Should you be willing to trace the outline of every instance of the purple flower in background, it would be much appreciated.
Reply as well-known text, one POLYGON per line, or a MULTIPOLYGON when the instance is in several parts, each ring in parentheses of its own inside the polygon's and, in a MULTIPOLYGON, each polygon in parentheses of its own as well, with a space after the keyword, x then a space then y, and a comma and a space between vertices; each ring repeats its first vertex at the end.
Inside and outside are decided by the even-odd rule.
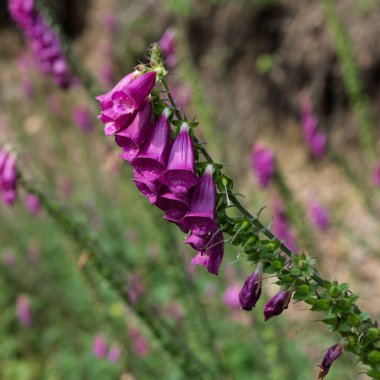
POLYGON ((115 363, 119 361, 121 354, 122 350, 119 344, 116 343, 111 346, 111 347, 108 354, 108 361, 111 363, 115 363))
POLYGON ((166 216, 178 220, 182 218, 186 213, 188 209, 189 201, 189 195, 186 193, 173 193, 167 190, 162 190, 158 195, 156 200, 154 204, 160 209, 164 211, 166 216))
POLYGON ((251 159, 252 159, 252 167, 259 183, 262 188, 266 188, 270 183, 273 177, 275 170, 275 160, 273 152, 260 143, 256 143, 253 148, 251 159))
POLYGON ((139 330, 135 328, 130 328, 129 331, 129 336, 132 341, 134 350, 138 355, 142 357, 146 357, 150 352, 149 344, 146 340, 141 334, 139 330))
POLYGON ((278 199, 276 199, 274 205, 274 211, 272 227, 274 233, 278 239, 283 240, 285 245, 293 252, 297 251, 297 245, 295 237, 292 231, 291 232, 291 227, 287 216, 283 207, 282 202, 278 199))
POLYGON ((338 359, 341 355, 343 351, 343 346, 340 344, 335 344, 329 348, 323 358, 322 362, 319 366, 318 380, 322 380, 328 373, 333 362, 338 359))
POLYGON ((318 122, 314 115, 314 114, 311 102, 309 98, 306 94, 302 94, 300 102, 301 114, 301 120, 303 129, 304 139, 310 151, 316 159, 320 159, 324 157, 326 153, 327 145, 327 140, 326 135, 318 130, 318 122))
POLYGON ((39 199, 38 196, 37 196, 33 194, 27 194, 25 198, 25 205, 32 215, 39 215, 41 211, 41 204, 39 199))
POLYGON ((88 109, 82 106, 77 106, 74 108, 73 115, 73 121, 76 126, 81 130, 86 133, 91 133, 94 129, 94 123, 92 118, 91 113, 88 109))
POLYGON ((153 182, 159 178, 165 171, 170 147, 170 128, 168 120, 169 114, 169 110, 165 109, 155 123, 150 135, 140 150, 139 154, 133 159, 132 164, 133 168, 139 172, 148 180, 153 182))
POLYGON ((196 256, 192 260, 193 264, 205 267, 210 274, 218 275, 220 266, 223 258, 224 252, 224 242, 223 235, 219 227, 214 233, 214 238, 208 248, 203 252, 199 251, 196 256))
POLYGON ((107 354, 107 346, 106 341, 103 335, 101 334, 97 334, 94 339, 92 348, 93 354, 94 354, 96 358, 100 359, 104 358, 107 354))
POLYGON ((110 33, 111 35, 115 35, 117 33, 118 29, 118 20, 116 14, 112 12, 108 12, 108 13, 104 15, 103 21, 104 25, 110 33))
POLYGON ((260 267, 247 278, 239 294, 239 299, 241 307, 245 310, 250 311, 255 306, 261 295, 262 288, 261 269, 261 265, 259 264, 260 267))
POLYGON ((16 262, 16 257, 15 252, 9 249, 5 249, 3 253, 2 260, 3 264, 8 267, 14 265, 16 262))
POLYGON ((193 188, 190 200, 189 209, 188 211, 182 220, 183 224, 187 227, 194 233, 198 235, 204 235, 217 228, 215 212, 216 200, 216 187, 213 178, 213 169, 212 165, 208 165, 203 176, 195 187, 193 188))
POLYGON ((312 221, 317 228, 322 231, 326 231, 329 227, 330 225, 329 216, 327 210, 323 207, 321 203, 314 199, 309 202, 309 215, 312 221))
POLYGON ((22 294, 17 297, 16 304, 16 314, 22 326, 27 327, 31 327, 33 323, 33 316, 30 299, 27 295, 23 294, 22 294))
POLYGON ((24 33, 40 69, 43 72, 52 75, 56 84, 63 88, 68 88, 76 81, 69 67, 58 36, 56 32, 49 26, 45 19, 37 10, 33 0, 8 0, 8 6, 10 15, 24 33))
POLYGON ((134 170, 133 173, 134 173, 134 177, 133 181, 135 182, 136 186, 141 193, 148 199, 151 204, 153 204, 156 202, 158 193, 160 188, 160 185, 156 182, 152 182, 148 180, 141 174, 138 171, 134 170))
POLYGON ((99 117, 102 122, 105 126, 105 131, 106 135, 111 135, 127 127, 132 121, 137 111, 151 92, 156 82, 156 72, 153 71, 141 74, 135 71, 124 77, 112 90, 102 95, 97 96, 96 99, 100 101, 100 105, 102 111, 99 117))
POLYGON ((122 131, 115 133, 115 141, 117 145, 121 147, 124 152, 119 156, 130 163, 135 158, 138 153, 140 148, 147 138, 152 128, 152 104, 150 99, 148 97, 141 106, 134 119, 128 127, 122 131))
POLYGON ((237 284, 233 284, 229 286, 228 287, 224 293, 223 297, 223 301, 225 305, 230 307, 233 308, 239 308, 240 306, 239 298, 240 286, 237 284))
POLYGON ((164 33, 159 42, 159 44, 166 58, 166 63, 169 68, 174 68, 178 63, 178 59, 176 54, 175 41, 175 33, 173 29, 169 28, 164 33))
POLYGON ((5 148, 0 150, 0 194, 2 195, 2 199, 5 204, 12 205, 16 201, 17 195, 17 183, 18 175, 16 165, 16 156, 5 148))
POLYGON ((377 162, 375 165, 373 172, 372 180, 374 185, 378 187, 380 187, 380 162, 377 162))
POLYGON ((196 185, 199 180, 195 173, 194 150, 192 141, 189 132, 189 126, 186 122, 182 124, 180 132, 174 141, 170 151, 167 168, 165 172, 160 178, 160 182, 167 186, 172 192, 179 193, 187 192, 190 188, 196 185))
POLYGON ((140 297, 144 294, 146 290, 141 280, 140 274, 136 273, 132 273, 129 277, 127 282, 127 286, 128 296, 132 304, 136 303, 139 297, 140 297))
POLYGON ((265 321, 275 316, 276 316, 280 315, 283 311, 284 310, 288 308, 288 305, 291 299, 292 293, 288 291, 286 291, 282 290, 278 293, 265 305, 264 310, 264 317, 265 321))

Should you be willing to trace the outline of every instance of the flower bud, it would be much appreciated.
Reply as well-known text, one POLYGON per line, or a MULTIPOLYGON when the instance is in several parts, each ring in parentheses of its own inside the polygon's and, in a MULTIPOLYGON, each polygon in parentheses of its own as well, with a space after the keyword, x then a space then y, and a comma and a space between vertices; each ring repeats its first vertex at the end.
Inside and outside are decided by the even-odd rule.
POLYGON ((338 359, 341 355, 343 351, 343 346, 340 344, 334 344, 334 345, 330 347, 327 351, 327 352, 323 358, 322 362, 319 366, 318 380, 322 380, 328 373, 333 362, 338 359))
POLYGON ((368 329, 365 335, 371 341, 376 341, 379 337, 380 333, 378 328, 372 327, 368 329))
POLYGON ((245 310, 250 311, 255 306, 261 295, 262 286, 261 271, 262 266, 259 265, 258 271, 253 272, 246 280, 242 289, 239 294, 239 299, 241 307, 245 310))
POLYGON ((264 310, 264 317, 265 321, 275 316, 276 316, 280 315, 283 311, 283 310, 287 309, 289 303, 291 299, 292 293, 289 291, 286 291, 282 290, 278 293, 265 305, 264 310))

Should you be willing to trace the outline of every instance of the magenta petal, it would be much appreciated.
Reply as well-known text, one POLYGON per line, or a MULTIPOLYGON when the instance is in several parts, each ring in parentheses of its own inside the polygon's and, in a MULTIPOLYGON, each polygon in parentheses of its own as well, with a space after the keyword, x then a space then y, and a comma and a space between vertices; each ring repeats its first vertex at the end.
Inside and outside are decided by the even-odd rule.
POLYGON ((200 265, 205 267, 210 274, 218 275, 220 266, 223 258, 224 252, 224 245, 223 234, 219 229, 215 236, 215 241, 204 253, 200 252, 192 259, 192 263, 196 265, 200 265))
POLYGON ((127 128, 122 131, 115 134, 115 142, 123 149, 124 153, 120 155, 121 157, 129 162, 131 162, 138 153, 141 146, 147 138, 152 127, 152 105, 151 100, 147 99, 140 108, 131 124, 127 128))
POLYGON ((128 102, 134 103, 134 108, 130 111, 132 112, 140 107, 144 101, 151 92, 156 82, 156 71, 152 71, 141 75, 122 90, 125 94, 128 99, 128 102))
POLYGON ((209 242, 212 246, 212 242, 210 243, 211 238, 211 234, 200 236, 193 233, 192 233, 186 238, 185 243, 189 244, 193 249, 199 251, 204 252, 207 248, 209 246, 209 242))
POLYGON ((152 182, 156 180, 162 175, 166 168, 166 164, 169 150, 170 140, 170 127, 167 119, 168 115, 164 110, 164 113, 159 117, 154 125, 152 132, 142 147, 139 153, 132 162, 132 166, 144 176, 148 180, 152 182))
POLYGON ((204 235, 211 231, 216 229, 217 226, 215 217, 216 195, 216 188, 212 176, 212 167, 211 165, 206 168, 205 173, 193 190, 190 201, 189 210, 184 217, 182 221, 185 226, 186 226, 197 235, 204 235))
POLYGON ((183 225, 180 219, 178 219, 168 216, 169 215, 164 215, 163 218, 168 221, 177 225, 183 233, 187 234, 189 231, 189 229, 183 225))
POLYGON ((135 182, 136 186, 141 193, 147 198, 151 204, 155 203, 157 199, 157 195, 159 190, 159 186, 157 184, 150 181, 145 178, 140 174, 138 172, 134 172, 135 177, 133 181, 135 182))
POLYGON ((184 216, 188 209, 188 204, 189 198, 188 194, 180 194, 172 193, 169 191, 164 191, 157 196, 157 200, 154 204, 159 208, 164 211, 166 215, 174 219, 180 219, 184 216))
POLYGON ((113 89, 106 93, 95 97, 100 103, 101 110, 103 111, 113 106, 112 97, 113 93, 117 91, 121 91, 138 76, 139 72, 135 71, 131 73, 130 73, 124 77, 117 83, 113 89))
POLYGON ((187 123, 184 123, 181 128, 180 132, 173 143, 169 156, 167 170, 159 180, 168 187, 172 191, 178 193, 186 192, 192 187, 196 185, 199 180, 195 173, 194 150, 192 141, 189 132, 189 127, 187 123))
POLYGON ((253 169, 256 175, 258 181, 261 187, 264 188, 268 187, 273 177, 275 170, 275 158, 273 152, 260 143, 256 143, 253 148, 251 159, 253 169))

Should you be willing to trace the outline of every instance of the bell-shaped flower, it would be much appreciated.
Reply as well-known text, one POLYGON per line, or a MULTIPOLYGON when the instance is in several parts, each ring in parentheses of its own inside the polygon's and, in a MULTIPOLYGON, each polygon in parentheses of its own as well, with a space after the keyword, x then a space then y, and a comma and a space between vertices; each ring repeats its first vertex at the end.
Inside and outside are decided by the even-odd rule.
POLYGON ((260 143, 256 143, 253 148, 251 159, 253 169, 259 183, 262 188, 268 187, 273 177, 275 170, 275 158, 273 152, 260 143))
POLYGON ((168 190, 164 190, 158 194, 157 198, 154 204, 160 209, 164 211, 166 215, 174 219, 180 220, 184 216, 188 209, 189 199, 189 195, 186 193, 181 194, 177 193, 173 193, 168 190))
POLYGON ((330 224, 329 215, 327 209, 323 207, 323 206, 318 200, 314 199, 312 199, 309 204, 308 207, 309 215, 312 221, 317 228, 322 231, 326 231, 329 228, 330 224))
POLYGON ((143 175, 136 171, 134 171, 134 177, 133 181, 135 182, 136 186, 141 193, 148 199, 151 204, 153 204, 156 202, 158 193, 159 191, 160 185, 154 182, 152 182, 146 179, 143 175))
POLYGON ((194 148, 189 132, 189 125, 185 122, 181 128, 180 132, 174 141, 170 151, 167 168, 165 172, 160 178, 160 182, 167 186, 172 192, 179 193, 187 192, 190 188, 197 184, 198 180, 199 180, 195 173, 194 148))
POLYGON ((16 200, 17 196, 17 182, 18 176, 16 164, 16 156, 8 151, 7 149, 2 149, 0 152, 0 192, 4 203, 9 205, 13 204, 16 200))
POLYGON ((204 266, 210 274, 218 275, 220 266, 223 258, 224 252, 224 243, 223 234, 219 228, 215 235, 215 241, 206 251, 202 252, 199 251, 196 256, 192 260, 192 264, 197 265, 204 266))
POLYGON ((271 318, 279 315, 287 308, 293 294, 289 291, 287 291, 282 290, 278 293, 265 305, 264 310, 264 317, 265 321, 266 321, 271 318))
POLYGON ((105 126, 105 131, 106 135, 110 135, 127 127, 132 121, 137 111, 151 92, 155 84, 156 78, 156 72, 152 71, 141 75, 136 78, 135 72, 128 75, 119 82, 112 90, 105 94, 98 96, 96 99, 100 101, 102 111, 99 117, 105 126))
POLYGON ((262 286, 261 272, 259 268, 258 270, 253 272, 246 280, 239 294, 239 299, 241 307, 245 310, 250 311, 255 306, 261 295, 262 286))
POLYGON ((107 349, 108 351, 107 344, 105 338, 102 334, 97 334, 94 339, 93 341, 92 350, 96 358, 100 359, 104 358, 107 354, 107 349))
POLYGON ((170 145, 170 128, 168 120, 169 110, 165 109, 161 116, 157 119, 149 136, 140 150, 139 154, 135 157, 131 163, 134 169, 138 171, 148 180, 152 182, 158 179, 165 171, 170 145))
POLYGON ((198 235, 204 235, 217 228, 215 211, 216 201, 216 187, 212 177, 213 169, 212 165, 208 165, 203 176, 195 187, 193 188, 190 200, 189 210, 182 220, 183 224, 189 228, 194 233, 198 235))
POLYGON ((148 136, 150 131, 152 127, 152 104, 150 99, 146 99, 140 108, 131 124, 130 123, 129 127, 115 134, 115 142, 122 148, 124 152, 119 156, 130 163, 138 153, 140 148, 148 136))
POLYGON ((17 298, 16 303, 16 313, 17 317, 19 320, 21 325, 25 327, 31 327, 33 323, 33 313, 30 299, 28 295, 24 294, 20 294, 17 298))
POLYGON ((322 362, 319 366, 318 380, 322 380, 328 373, 333 362, 338 359, 341 355, 343 351, 343 345, 342 345, 338 343, 330 347, 323 358, 322 362))

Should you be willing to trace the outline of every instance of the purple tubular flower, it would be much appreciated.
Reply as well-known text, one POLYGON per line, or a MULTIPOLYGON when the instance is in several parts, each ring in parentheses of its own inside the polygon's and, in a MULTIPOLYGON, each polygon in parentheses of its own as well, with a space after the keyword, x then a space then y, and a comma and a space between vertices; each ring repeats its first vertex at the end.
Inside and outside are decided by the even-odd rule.
POLYGON ((322 380, 328 373, 333 362, 338 359, 341 355, 343 351, 343 346, 340 344, 335 344, 329 348, 323 358, 322 362, 319 366, 318 380, 322 380))
POLYGON ((94 124, 90 113, 89 110, 84 107, 80 106, 78 106, 74 109, 73 114, 73 121, 76 126, 84 132, 88 134, 92 132, 94 128, 94 124))
POLYGON ((318 130, 318 122, 314 114, 312 105, 310 100, 307 95, 301 95, 301 102, 300 106, 301 110, 301 121, 303 129, 304 139, 310 151, 315 158, 320 159, 324 157, 326 153, 327 145, 327 140, 326 135, 318 130))
POLYGON ((134 171, 134 181, 139 191, 148 199, 151 204, 153 204, 156 202, 159 189, 160 186, 155 182, 152 182, 146 179, 143 175, 136 171, 134 171))
POLYGON ((114 363, 118 362, 119 359, 122 351, 120 345, 119 345, 115 343, 111 347, 108 354, 108 360, 110 363, 114 363))
POLYGON ((327 210, 316 200, 312 200, 309 204, 309 215, 314 224, 318 229, 322 231, 326 231, 329 227, 330 225, 329 216, 327 210))
POLYGON ((239 285, 235 284, 233 284, 228 287, 224 293, 223 297, 223 301, 226 306, 228 306, 232 308, 239 308, 240 305, 239 300, 239 293, 240 289, 239 285))
POLYGON ((124 152, 119 156, 130 163, 136 156, 140 148, 148 136, 152 125, 152 104, 149 98, 144 101, 131 124, 127 128, 122 131, 115 134, 115 143, 122 148, 124 152))
POLYGON ((76 79, 71 72, 64 53, 58 36, 54 30, 50 27, 42 15, 38 13, 33 0, 9 0, 8 6, 10 15, 23 31, 38 63, 38 65, 42 72, 52 75, 56 84, 65 89, 74 84, 76 79))
POLYGON ((183 224, 187 227, 194 233, 198 235, 205 235, 211 231, 216 229, 217 227, 215 212, 216 200, 216 187, 212 177, 213 169, 212 165, 208 165, 203 176, 193 190, 191 196, 189 210, 182 220, 183 224))
POLYGON ((23 294, 22 294, 17 297, 16 304, 16 313, 19 320, 22 326, 27 327, 31 327, 33 323, 33 316, 30 299, 27 295, 23 294))
POLYGON ((372 177, 372 181, 375 186, 380 187, 380 162, 377 162, 374 167, 372 177))
POLYGON ((128 127, 133 120, 137 111, 151 92, 156 82, 156 72, 152 71, 147 73, 141 74, 135 71, 129 74, 125 77, 110 91, 102 95, 97 96, 96 99, 100 101, 101 111, 102 111, 99 117, 103 124, 105 124, 105 135, 111 135, 128 127))
POLYGON ((104 336, 100 334, 97 334, 93 342, 92 350, 96 358, 97 357, 99 359, 104 358, 107 354, 107 345, 104 336))
POLYGON ((218 275, 220 266, 223 258, 224 252, 224 243, 223 234, 219 228, 215 234, 215 239, 208 249, 203 252, 199 251, 196 256, 192 260, 192 264, 197 265, 204 266, 210 274, 218 275))
POLYGON ((273 226, 273 231, 277 238, 284 241, 285 245, 293 252, 297 251, 297 246, 296 239, 293 233, 287 216, 285 212, 282 204, 280 200, 276 200, 274 205, 273 226))
POLYGON ((0 152, 0 194, 2 194, 2 199, 5 204, 12 205, 16 201, 17 195, 17 181, 18 175, 16 165, 16 155, 12 154, 6 149, 2 149, 0 152))
POLYGON ((158 179, 165 171, 170 145, 170 127, 168 121, 169 112, 166 108, 161 116, 157 120, 149 137, 142 147, 138 155, 133 159, 132 164, 133 168, 138 171, 148 180, 152 182, 158 179))
POLYGON ((166 216, 179 220, 185 215, 188 209, 189 199, 189 195, 186 193, 183 194, 173 193, 167 190, 164 190, 158 194, 155 204, 158 208, 164 211, 166 216))
POLYGON ((25 203, 26 207, 30 212, 31 214, 36 216, 37 215, 41 212, 41 204, 39 199, 36 195, 32 194, 28 194, 25 199, 25 203))
POLYGON ((275 160, 273 152, 260 143, 256 143, 253 148, 251 159, 252 161, 252 167, 256 175, 258 181, 261 187, 264 188, 268 187, 273 177, 275 170, 275 160))
POLYGON ((282 290, 278 293, 265 305, 264 310, 264 317, 265 321, 266 321, 275 316, 279 315, 287 308, 292 296, 292 293, 288 291, 284 291, 282 290))
POLYGON ((261 275, 260 271, 255 271, 245 281, 244 285, 239 294, 239 299, 241 307, 247 311, 253 310, 251 309, 256 306, 256 304, 259 299, 261 295, 262 287, 262 282, 261 275))
POLYGON ((175 50, 175 34, 173 30, 169 28, 165 32, 161 38, 159 42, 161 48, 164 53, 166 58, 166 62, 169 68, 171 68, 175 67, 178 63, 178 59, 175 50))
POLYGON ((113 89, 112 89, 106 93, 95 97, 100 103, 101 110, 103 111, 113 107, 112 96, 114 92, 119 91, 126 87, 127 86, 134 80, 138 77, 139 73, 138 71, 133 71, 124 77, 115 85, 113 89))
POLYGON ((160 182, 167 186, 172 192, 179 193, 187 192, 190 188, 197 184, 198 180, 199 180, 195 173, 194 150, 192 141, 189 132, 189 125, 185 122, 181 128, 180 132, 174 141, 170 151, 168 162, 167 169, 160 179, 160 182))

